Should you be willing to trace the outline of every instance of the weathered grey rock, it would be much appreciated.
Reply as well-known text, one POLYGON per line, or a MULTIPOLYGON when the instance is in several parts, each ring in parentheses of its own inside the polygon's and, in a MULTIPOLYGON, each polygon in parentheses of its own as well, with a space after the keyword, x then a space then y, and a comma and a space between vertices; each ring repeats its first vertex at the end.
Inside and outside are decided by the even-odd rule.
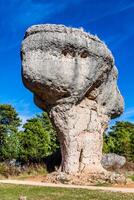
POLYGON ((124 166, 126 162, 126 158, 123 156, 118 155, 114 153, 111 153, 103 155, 102 160, 101 162, 103 167, 107 169, 111 168, 115 169, 119 169, 124 166))
POLYGON ((127 181, 126 178, 124 174, 112 173, 111 174, 108 178, 108 179, 111 184, 116 184, 114 183, 121 184, 126 184, 127 181))
POLYGON ((24 41, 22 43, 22 73, 23 81, 26 87, 33 92, 35 103, 41 108, 47 111, 57 131, 61 146, 62 158, 61 170, 68 174, 80 172, 87 173, 100 173, 104 170, 101 164, 103 139, 103 133, 107 126, 110 119, 120 115, 123 111, 123 99, 117 87, 117 70, 114 64, 114 60, 112 54, 103 42, 98 38, 79 29, 70 28, 60 25, 37 25, 29 28, 26 33, 24 41))

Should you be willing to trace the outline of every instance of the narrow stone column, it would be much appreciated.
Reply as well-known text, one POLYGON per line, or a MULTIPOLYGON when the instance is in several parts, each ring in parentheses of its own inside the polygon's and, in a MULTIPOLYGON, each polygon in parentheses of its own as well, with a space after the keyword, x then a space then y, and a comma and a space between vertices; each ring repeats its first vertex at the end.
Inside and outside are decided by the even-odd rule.
POLYGON ((103 133, 106 128, 108 124, 108 117, 103 114, 103 110, 93 101, 86 98, 80 104, 70 107, 67 105, 59 105, 51 109, 50 115, 56 128, 59 138, 61 147, 62 159, 61 170, 65 172, 71 174, 88 172, 89 173, 99 173, 105 171, 101 165, 102 152, 103 140, 103 133))

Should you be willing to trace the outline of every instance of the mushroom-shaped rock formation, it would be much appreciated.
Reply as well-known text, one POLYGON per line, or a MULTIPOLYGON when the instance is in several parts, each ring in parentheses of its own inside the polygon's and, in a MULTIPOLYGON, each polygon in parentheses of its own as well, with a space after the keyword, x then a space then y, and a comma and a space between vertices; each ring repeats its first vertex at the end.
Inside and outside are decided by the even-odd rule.
POLYGON ((122 113, 124 108, 123 99, 117 87, 117 70, 115 66, 113 57, 110 51, 102 41, 96 37, 83 31, 84 30, 73 28, 69 28, 62 25, 36 25, 29 28, 26 32, 21 51, 22 59, 22 74, 24 85, 33 92, 35 103, 42 109, 47 111, 54 125, 57 132, 61 147, 62 158, 61 169, 64 172, 69 174, 84 173, 100 173, 104 170, 101 164, 103 140, 103 133, 107 127, 109 120, 118 116, 122 113))

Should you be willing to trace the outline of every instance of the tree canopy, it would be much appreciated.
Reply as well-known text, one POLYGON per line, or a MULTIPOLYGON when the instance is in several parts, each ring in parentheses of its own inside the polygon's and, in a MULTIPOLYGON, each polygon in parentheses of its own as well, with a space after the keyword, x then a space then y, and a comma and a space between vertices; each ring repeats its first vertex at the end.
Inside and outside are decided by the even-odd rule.
POLYGON ((108 153, 109 152, 113 153, 117 153, 117 154, 125 156, 128 160, 134 160, 134 124, 130 122, 120 121, 121 122, 116 122, 116 124, 110 128, 110 132, 109 130, 108 133, 104 135, 104 152, 108 153))
MULTIPOLYGON (((56 133, 54 129, 46 112, 44 112, 26 121, 21 130, 20 131, 21 120, 18 114, 14 108, 10 105, 5 104, 1 104, 0 107, 0 161, 10 160, 15 159, 19 161, 27 163, 34 162, 41 162, 48 156, 56 152, 59 147, 59 143, 58 142, 56 133)), ((108 134, 104 134, 104 140, 103 153, 116 153, 124 156, 129 160, 134 160, 134 124, 130 122, 121 121, 114 124, 107 133, 108 134)))
POLYGON ((20 130, 19 128, 21 124, 21 121, 19 116, 15 109, 10 105, 5 104, 1 104, 3 105, 0 105, 0 159, 1 161, 6 160, 16 159, 20 161, 27 162, 39 162, 46 157, 56 151, 56 150, 59 146, 57 140, 56 134, 49 119, 48 115, 44 112, 40 115, 38 115, 28 120, 27 121, 23 126, 23 130, 20 130))
POLYGON ((0 160, 9 159, 13 158, 11 157, 17 158, 19 150, 19 143, 17 137, 18 132, 18 128, 21 124, 21 121, 19 117, 17 112, 16 111, 11 105, 3 104, 1 105, 0 106, 0 160))
POLYGON ((21 160, 25 161, 26 162, 39 162, 43 160, 46 157, 56 151, 56 150, 59 146, 58 145, 56 134, 48 117, 47 113, 43 112, 41 115, 37 115, 37 116, 33 118, 28 120, 23 126, 24 130, 20 132, 19 137, 21 149, 20 156, 21 160))

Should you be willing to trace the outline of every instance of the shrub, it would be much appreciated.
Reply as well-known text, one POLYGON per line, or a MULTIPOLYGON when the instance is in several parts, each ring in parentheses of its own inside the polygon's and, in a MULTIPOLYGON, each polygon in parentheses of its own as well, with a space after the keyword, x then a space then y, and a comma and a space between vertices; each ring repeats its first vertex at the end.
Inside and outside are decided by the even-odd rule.
POLYGON ((128 159, 126 160, 134 161, 134 125, 133 123, 121 121, 122 122, 116 122, 116 124, 110 128, 110 131, 105 135, 104 136, 104 141, 103 152, 106 153, 115 153, 126 157, 128 159))
POLYGON ((20 160, 26 163, 38 163, 42 162, 44 158, 50 155, 58 149, 59 147, 57 140, 56 134, 48 117, 46 113, 42 113, 42 115, 39 115, 27 121, 23 126, 24 130, 20 132, 19 136, 20 146, 20 160))
POLYGON ((7 178, 10 176, 18 176, 20 173, 21 172, 20 169, 15 166, 7 165, 9 164, 2 162, 4 163, 0 163, 0 175, 1 175, 7 178))

